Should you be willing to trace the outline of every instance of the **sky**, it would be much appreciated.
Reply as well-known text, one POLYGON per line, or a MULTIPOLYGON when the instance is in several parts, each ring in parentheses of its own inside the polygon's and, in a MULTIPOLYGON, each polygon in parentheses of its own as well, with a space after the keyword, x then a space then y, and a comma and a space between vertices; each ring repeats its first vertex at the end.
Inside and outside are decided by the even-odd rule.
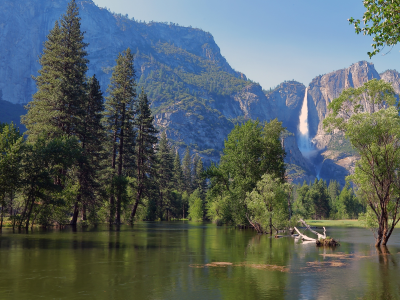
POLYGON ((307 86, 314 77, 347 67, 356 62, 364 60, 374 63, 376 70, 382 72, 388 69, 400 70, 400 46, 396 46, 386 55, 379 54, 370 60, 366 52, 372 51, 372 37, 355 34, 353 26, 347 21, 350 17, 361 18, 365 10, 362 0, 337 0, 333 1, 319 0, 287 0, 283 1, 267 0, 93 0, 97 5, 142 21, 172 22, 184 26, 191 26, 211 33, 224 56, 232 68, 243 73, 250 79, 261 84, 264 89, 272 88, 286 80, 296 80, 307 86))

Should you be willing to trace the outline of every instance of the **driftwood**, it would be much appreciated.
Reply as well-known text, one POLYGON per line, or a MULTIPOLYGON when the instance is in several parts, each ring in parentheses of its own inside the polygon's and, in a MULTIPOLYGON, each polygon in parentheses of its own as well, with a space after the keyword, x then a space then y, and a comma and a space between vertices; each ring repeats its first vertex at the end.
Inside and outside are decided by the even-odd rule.
POLYGON ((317 235, 317 239, 309 237, 303 234, 295 227, 294 228, 295 230, 303 241, 314 242, 315 242, 317 246, 335 246, 339 245, 339 243, 333 239, 329 238, 326 237, 326 229, 327 228, 323 227, 325 233, 321 234, 312 229, 311 228, 304 220, 300 219, 300 221, 306 228, 306 230, 308 230, 317 235))
POLYGON ((318 239, 325 239, 326 237, 326 229, 327 228, 323 227, 324 231, 323 235, 317 232, 312 229, 311 228, 303 219, 298 220, 309 230, 316 235, 317 235, 318 239))
POLYGON ((295 230, 298 234, 301 239, 307 241, 312 241, 317 242, 317 239, 312 238, 307 236, 303 234, 295 227, 294 228, 295 230))

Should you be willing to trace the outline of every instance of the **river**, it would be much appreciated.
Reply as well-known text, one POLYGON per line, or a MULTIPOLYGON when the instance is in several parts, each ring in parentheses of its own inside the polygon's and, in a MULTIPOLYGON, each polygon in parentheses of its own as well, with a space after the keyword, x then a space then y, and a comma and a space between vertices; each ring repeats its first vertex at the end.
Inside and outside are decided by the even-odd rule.
POLYGON ((398 276, 400 269, 400 230, 395 231, 389 242, 388 253, 381 253, 373 246, 374 240, 371 232, 361 228, 327 228, 328 235, 339 240, 341 245, 335 249, 316 248, 314 243, 304 244, 291 237, 271 238, 267 235, 258 235, 252 230, 243 230, 206 223, 182 222, 168 222, 150 223, 142 222, 131 227, 123 226, 118 230, 102 226, 90 229, 35 229, 28 233, 13 233, 11 229, 5 228, 0 236, 0 299, 201 299, 400 299, 400 281, 398 276))

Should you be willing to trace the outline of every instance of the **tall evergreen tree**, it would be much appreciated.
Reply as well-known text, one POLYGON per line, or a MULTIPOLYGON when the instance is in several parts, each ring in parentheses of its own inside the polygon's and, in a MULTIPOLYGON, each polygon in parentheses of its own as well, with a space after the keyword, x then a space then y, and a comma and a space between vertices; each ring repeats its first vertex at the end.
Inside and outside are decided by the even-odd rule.
POLYGON ((136 213, 138 205, 141 203, 143 196, 150 196, 151 185, 151 181, 154 177, 155 157, 154 147, 157 143, 158 139, 156 135, 158 131, 155 129, 153 124, 154 118, 151 114, 149 103, 147 96, 142 89, 136 109, 137 116, 134 122, 136 133, 136 197, 130 217, 130 223, 132 223, 136 213))
POLYGON ((82 155, 79 159, 78 165, 79 165, 78 171, 79 189, 76 202, 75 201, 73 216, 71 224, 75 225, 77 221, 79 210, 82 212, 82 221, 87 219, 86 213, 88 205, 94 205, 96 201, 95 197, 96 191, 99 187, 98 178, 99 171, 101 170, 101 153, 103 153, 104 129, 101 122, 102 114, 104 109, 103 100, 103 96, 97 79, 94 74, 88 81, 87 88, 87 94, 85 98, 84 117, 82 127, 79 133, 79 138, 81 142, 82 155))
POLYGON ((183 160, 182 167, 184 182, 184 187, 185 191, 189 194, 191 194, 192 190, 192 164, 189 147, 187 147, 185 153, 183 160))
POLYGON ((199 189, 199 190, 203 196, 204 193, 206 188, 206 181, 204 176, 203 175, 204 169, 202 159, 196 153, 194 168, 194 189, 199 189))
POLYGON ((331 207, 335 201, 336 199, 339 195, 341 191, 339 183, 335 180, 332 180, 329 182, 328 191, 330 197, 330 201, 331 207))
POLYGON ((319 181, 315 179, 314 183, 311 187, 309 193, 310 198, 313 200, 314 205, 315 219, 320 219, 327 218, 329 215, 330 209, 329 202, 330 198, 328 193, 328 189, 326 183, 326 182, 321 179, 319 181))
POLYGON ((158 167, 157 172, 157 184, 159 191, 159 200, 158 207, 159 211, 158 213, 160 219, 164 219, 164 212, 165 214, 165 219, 169 219, 170 215, 172 195, 173 185, 173 158, 170 146, 168 145, 168 141, 166 137, 165 131, 163 131, 160 139, 157 154, 158 167))
POLYGON ((108 90, 109 95, 106 99, 105 106, 105 126, 109 135, 111 159, 112 178, 110 197, 110 215, 109 222, 112 223, 115 216, 115 223, 120 225, 121 219, 121 207, 124 194, 126 190, 126 181, 124 177, 126 170, 124 163, 126 159, 134 155, 134 151, 133 147, 129 147, 129 142, 134 138, 133 123, 135 114, 136 98, 136 91, 135 73, 133 61, 133 55, 129 48, 119 54, 116 63, 108 90))
POLYGON ((178 151, 177 150, 175 155, 174 162, 174 181, 176 189, 181 193, 183 192, 184 188, 184 181, 182 168, 180 156, 178 151))
POLYGON ((37 91, 33 96, 33 101, 27 105, 28 113, 23 118, 23 122, 26 126, 28 135, 30 140, 35 140, 39 135, 44 134, 51 138, 58 137, 64 135, 76 135, 80 129, 84 112, 82 106, 85 95, 85 77, 88 67, 87 53, 85 49, 88 45, 83 41, 84 37, 80 27, 80 19, 78 9, 75 0, 71 0, 68 6, 66 14, 62 16, 60 22, 56 22, 54 27, 50 32, 44 45, 43 53, 38 61, 42 67, 39 71, 39 75, 35 79, 37 87, 37 91))

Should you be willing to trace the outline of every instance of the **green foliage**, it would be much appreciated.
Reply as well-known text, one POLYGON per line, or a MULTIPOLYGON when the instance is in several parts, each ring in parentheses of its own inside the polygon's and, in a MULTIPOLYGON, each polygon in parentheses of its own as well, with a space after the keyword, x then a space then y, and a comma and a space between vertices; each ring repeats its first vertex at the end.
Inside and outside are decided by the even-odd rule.
MULTIPOLYGON (((34 221, 36 215, 40 212, 43 207, 49 210, 48 206, 55 205, 57 209, 59 206, 63 209, 59 204, 67 204, 68 196, 70 188, 74 189, 73 184, 70 179, 64 171, 72 167, 76 162, 80 154, 80 148, 78 142, 75 138, 69 138, 55 139, 48 141, 44 138, 38 137, 34 143, 25 144, 22 154, 21 181, 21 191, 23 195, 23 209, 20 214, 18 228, 24 225, 27 229, 32 217, 34 221)), ((57 218, 52 221, 57 221, 57 218)))
POLYGON ((184 189, 186 192, 191 193, 192 191, 192 162, 190 154, 190 150, 189 147, 187 147, 185 153, 182 164, 183 181, 184 189))
POLYGON ((200 191, 201 190, 197 189, 190 195, 189 200, 189 207, 188 214, 189 212, 188 218, 194 221, 199 221, 203 220, 204 210, 204 206, 200 191))
POLYGON ((154 167, 156 158, 155 157, 154 145, 157 144, 158 139, 155 135, 158 133, 153 124, 154 118, 151 113, 147 96, 142 89, 137 105, 136 110, 137 115, 135 119, 134 124, 136 131, 136 145, 135 149, 136 155, 136 171, 134 176, 136 180, 136 199, 130 217, 130 222, 132 223, 135 216, 136 210, 142 199, 144 197, 150 198, 152 190, 152 182, 151 178, 155 178, 155 172, 154 167))
POLYGON ((209 211, 208 215, 215 219, 216 217, 235 224, 240 225, 249 224, 246 217, 247 207, 245 201, 246 193, 250 192, 255 188, 257 183, 265 173, 270 174, 283 182, 284 178, 285 168, 283 160, 285 155, 284 151, 280 142, 280 137, 284 130, 281 125, 276 119, 268 123, 261 125, 259 121, 249 121, 244 124, 235 126, 225 142, 224 152, 219 166, 212 165, 206 172, 211 181, 211 187, 208 197, 209 201, 218 203, 209 203, 207 207, 215 211, 209 211))
POLYGON ((28 113, 21 119, 27 128, 28 138, 33 140, 40 135, 45 134, 50 138, 63 136, 63 134, 70 135, 76 135, 81 128, 82 122, 84 98, 86 93, 85 80, 88 60, 86 58, 87 54, 85 50, 87 45, 83 41, 84 37, 80 29, 80 19, 78 13, 78 8, 74 0, 72 0, 68 5, 66 14, 62 16, 61 20, 56 22, 54 27, 50 32, 44 45, 43 53, 39 60, 41 67, 39 74, 36 78, 37 91, 33 96, 33 101, 27 105, 28 113))
POLYGON ((173 206, 173 197, 172 192, 174 189, 174 184, 173 177, 174 179, 173 168, 173 155, 164 131, 161 136, 156 155, 158 164, 157 173, 158 199, 158 213, 159 219, 164 220, 168 220, 172 217, 171 213, 173 206))
POLYGON ((371 80, 358 89, 345 90, 340 96, 329 104, 328 108, 332 110, 332 114, 324 120, 324 126, 331 130, 337 129, 343 132, 357 151, 360 158, 356 165, 354 174, 347 178, 358 186, 358 193, 366 202, 371 210, 375 213, 379 226, 376 245, 386 244, 395 226, 400 219, 398 212, 400 195, 399 175, 400 163, 400 149, 398 141, 400 134, 400 120, 398 108, 394 106, 396 102, 395 93, 391 84, 375 80, 371 80))
MULTIPOLYGON (((136 90, 135 73, 133 59, 133 55, 129 48, 118 55, 108 90, 109 96, 106 98, 104 116, 104 124, 107 134, 107 138, 110 142, 107 150, 110 154, 111 158, 111 164, 110 175, 114 177, 128 176, 129 170, 133 163, 134 157, 134 148, 135 134, 133 130, 133 124, 135 116, 136 100, 136 90)), ((117 224, 121 223, 122 196, 126 193, 125 185, 113 185, 111 179, 110 196, 110 210, 109 223, 113 222, 114 218, 117 224)))
POLYGON ((363 15, 362 20, 358 19, 355 20, 353 17, 349 19, 350 24, 354 24, 356 34, 362 33, 365 35, 373 36, 373 42, 372 44, 373 52, 367 52, 370 58, 378 53, 386 46, 394 46, 400 41, 399 27, 400 17, 398 13, 400 6, 399 1, 385 1, 367 0, 362 2, 366 10, 363 15))
POLYGON ((349 140, 344 137, 343 134, 332 134, 329 142, 327 146, 328 151, 329 150, 338 151, 341 153, 348 155, 356 155, 357 151, 353 148, 349 140))
POLYGON ((247 193, 245 202, 248 208, 247 218, 252 225, 256 223, 261 226, 261 230, 265 232, 268 227, 270 232, 272 235, 272 229, 279 230, 287 226, 289 218, 288 202, 290 187, 289 183, 283 183, 279 178, 275 178, 269 174, 265 174, 260 181, 258 181, 256 186, 251 193, 247 193))
POLYGON ((315 215, 315 209, 314 204, 310 196, 309 195, 310 188, 305 182, 302 187, 297 188, 296 193, 296 199, 294 200, 293 209, 294 214, 299 216, 305 219, 309 219, 313 216, 315 215))

